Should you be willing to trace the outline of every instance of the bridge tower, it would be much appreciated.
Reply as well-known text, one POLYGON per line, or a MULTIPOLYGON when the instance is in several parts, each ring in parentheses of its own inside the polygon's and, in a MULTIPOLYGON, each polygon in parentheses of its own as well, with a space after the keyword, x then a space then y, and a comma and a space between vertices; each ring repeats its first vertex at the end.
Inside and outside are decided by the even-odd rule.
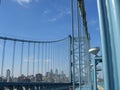
POLYGON ((86 14, 84 3, 84 1, 82 0, 77 0, 75 3, 74 0, 71 0, 71 10, 72 24, 71 22, 72 26, 72 30, 71 45, 71 49, 72 65, 72 76, 73 90, 75 90, 76 86, 76 84, 80 83, 79 84, 79 90, 81 90, 81 89, 86 87, 87 90, 91 90, 91 85, 90 64, 91 63, 89 53, 88 51, 90 47, 89 41, 90 39, 87 27, 86 14), (77 30, 75 30, 74 26, 74 22, 75 20, 73 19, 76 19, 74 15, 75 15, 74 13, 74 9, 72 8, 76 7, 76 11, 77 23, 77 30), (77 35, 76 33, 77 31, 77 35))

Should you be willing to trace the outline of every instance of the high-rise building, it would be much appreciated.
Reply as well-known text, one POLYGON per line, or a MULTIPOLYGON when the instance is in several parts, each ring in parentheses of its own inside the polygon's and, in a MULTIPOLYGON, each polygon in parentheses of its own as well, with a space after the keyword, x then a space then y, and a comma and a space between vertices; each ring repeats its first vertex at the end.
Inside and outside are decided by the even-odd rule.
POLYGON ((51 73, 50 72, 46 72, 46 77, 50 77, 51 75, 51 73))
POLYGON ((56 69, 55 74, 58 75, 58 69, 56 69))
POLYGON ((36 81, 39 81, 37 82, 42 81, 42 74, 38 73, 37 75, 36 73, 36 81))
POLYGON ((53 77, 53 70, 51 69, 50 73, 50 77, 53 77))
POLYGON ((22 75, 18 77, 18 81, 20 82, 24 82, 24 81, 26 77, 22 74, 22 75))
POLYGON ((0 77, 0 82, 2 82, 2 77, 0 77))
POLYGON ((6 74, 7 82, 10 82, 10 70, 8 68, 6 74))

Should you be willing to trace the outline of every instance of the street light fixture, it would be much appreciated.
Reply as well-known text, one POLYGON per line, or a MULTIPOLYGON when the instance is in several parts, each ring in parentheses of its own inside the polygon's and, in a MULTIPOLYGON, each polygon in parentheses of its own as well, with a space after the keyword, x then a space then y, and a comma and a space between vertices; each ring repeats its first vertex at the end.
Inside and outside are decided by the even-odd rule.
POLYGON ((98 47, 93 47, 95 48, 90 48, 89 51, 89 53, 91 53, 96 56, 97 56, 97 55, 100 50, 100 48, 98 47))
POLYGON ((94 71, 94 90, 97 90, 97 80, 96 69, 96 65, 97 59, 95 58, 99 56, 97 55, 100 50, 100 48, 98 47, 93 47, 95 48, 91 48, 89 49, 89 53, 90 53, 94 55, 94 61, 93 59, 94 65, 93 63, 94 71))

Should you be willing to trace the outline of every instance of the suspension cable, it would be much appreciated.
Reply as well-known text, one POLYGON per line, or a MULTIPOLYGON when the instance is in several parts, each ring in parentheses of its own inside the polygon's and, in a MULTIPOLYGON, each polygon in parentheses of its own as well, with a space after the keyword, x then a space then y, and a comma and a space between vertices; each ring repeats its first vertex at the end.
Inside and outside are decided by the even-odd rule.
POLYGON ((36 74, 35 69, 35 49, 36 51, 35 46, 36 43, 39 44, 37 48, 38 48, 38 55, 37 53, 38 57, 37 56, 38 60, 38 66, 37 64, 38 69, 37 70, 39 74, 40 68, 40 57, 42 58, 41 61, 42 59, 41 67, 42 65, 41 70, 41 74, 45 74, 43 73, 47 71, 49 72, 50 67, 52 68, 51 69, 54 73, 54 69, 56 66, 55 67, 56 62, 55 60, 56 58, 55 53, 56 55, 55 49, 57 52, 57 50, 54 46, 56 45, 53 43, 64 41, 62 40, 66 40, 66 38, 60 40, 52 41, 38 41, 26 40, 11 38, 5 37, 1 37, 0 35, 0 39, 4 40, 4 44, 3 48, 2 59, 1 74, 2 77, 3 75, 4 63, 5 53, 6 55, 5 51, 6 47, 5 48, 6 44, 6 41, 12 41, 10 42, 14 44, 13 47, 12 52, 13 50, 12 55, 13 53, 12 58, 12 64, 11 69, 12 75, 11 73, 12 79, 14 78, 14 74, 17 75, 14 73, 15 65, 15 59, 17 58, 16 55, 17 48, 17 44, 20 42, 20 65, 19 63, 20 67, 19 65, 20 69, 19 70, 21 71, 17 72, 21 74, 19 75, 22 75, 24 71, 23 68, 24 64, 23 63, 24 55, 25 51, 24 48, 27 42, 27 50, 26 48, 27 54, 27 62, 25 66, 27 70, 27 72, 25 72, 27 75, 27 77, 30 73, 30 53, 31 45, 29 44, 34 43, 33 52, 33 76, 35 72, 36 74), (48 60, 51 59, 51 65, 50 64, 48 60), (43 56, 40 56, 40 52, 41 54, 43 56), (42 46, 39 45, 41 44, 42 46))
POLYGON ((30 56, 30 42, 28 42, 28 54, 27 67, 27 77, 29 74, 29 68, 30 56))
POLYGON ((43 73, 43 65, 44 67, 43 62, 44 56, 43 58, 44 52, 44 43, 42 43, 42 55, 41 53, 42 57, 42 63, 41 67, 42 65, 41 70, 42 75, 43 73))
POLYGON ((57 68, 56 66, 57 60, 56 62, 57 58, 56 60, 57 54, 56 47, 57 45, 55 43, 54 50, 54 73, 57 68))
POLYGON ((50 44, 48 44, 48 72, 50 72, 50 69, 49 71, 50 67, 50 44))
POLYGON ((40 55, 39 57, 40 53, 40 43, 38 43, 38 74, 39 72, 40 74, 39 69, 40 59, 39 61, 40 57, 40 55))
POLYGON ((5 52, 6 44, 6 40, 4 40, 3 50, 2 55, 2 60, 1 73, 1 77, 3 77, 3 74, 4 64, 5 52))
POLYGON ((23 65, 23 52, 24 42, 20 43, 22 44, 21 47, 21 58, 20 71, 20 75, 22 75, 22 71, 23 67, 22 69, 23 65))
POLYGON ((14 77, 14 68, 15 56, 15 51, 16 45, 16 41, 14 41, 13 49, 13 53, 12 66, 12 71, 11 69, 12 73, 12 81, 14 77))
POLYGON ((34 72, 35 69, 35 50, 36 46, 34 42, 33 51, 33 77, 34 75, 35 70, 34 72))
POLYGON ((60 63, 59 61, 60 65, 59 70, 61 72, 63 67, 61 67, 63 61, 62 54, 63 56, 63 51, 60 47, 60 49, 59 53, 60 51, 59 58, 60 63))
POLYGON ((55 53, 55 46, 53 44, 53 73, 54 71, 54 67, 55 69, 54 65, 55 53))
POLYGON ((44 62, 45 66, 44 64, 45 68, 45 75, 46 73, 46 68, 47 64, 46 66, 47 60, 46 56, 47 58, 47 44, 46 42, 45 47, 44 58, 44 62))
POLYGON ((52 41, 41 41, 29 40, 19 39, 7 37, 0 36, 0 39, 8 40, 13 41, 24 42, 37 43, 53 43, 63 41, 67 39, 68 37, 63 38, 63 39, 52 41))
POLYGON ((52 47, 53 49, 53 43, 51 43, 51 72, 53 68, 52 65, 53 67, 53 52, 52 47))

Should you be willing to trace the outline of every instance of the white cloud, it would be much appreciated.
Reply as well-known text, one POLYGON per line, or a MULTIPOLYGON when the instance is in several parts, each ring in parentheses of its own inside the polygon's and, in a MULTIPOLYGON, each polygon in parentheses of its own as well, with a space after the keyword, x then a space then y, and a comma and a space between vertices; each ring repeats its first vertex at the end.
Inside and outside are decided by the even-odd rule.
POLYGON ((64 9, 66 10, 60 10, 58 14, 55 14, 57 15, 47 21, 53 22, 65 16, 70 14, 70 10, 68 9, 64 9))
POLYGON ((53 22, 57 20, 59 18, 55 17, 50 19, 47 21, 53 22))
POLYGON ((33 1, 31 0, 17 0, 17 1, 20 5, 27 4, 31 3, 33 1))
POLYGON ((26 5, 27 5, 34 1, 37 2, 40 0, 11 0, 14 1, 21 5, 22 6, 26 7, 26 5))
POLYGON ((48 10, 44 10, 43 13, 45 15, 50 13, 52 11, 48 10))

